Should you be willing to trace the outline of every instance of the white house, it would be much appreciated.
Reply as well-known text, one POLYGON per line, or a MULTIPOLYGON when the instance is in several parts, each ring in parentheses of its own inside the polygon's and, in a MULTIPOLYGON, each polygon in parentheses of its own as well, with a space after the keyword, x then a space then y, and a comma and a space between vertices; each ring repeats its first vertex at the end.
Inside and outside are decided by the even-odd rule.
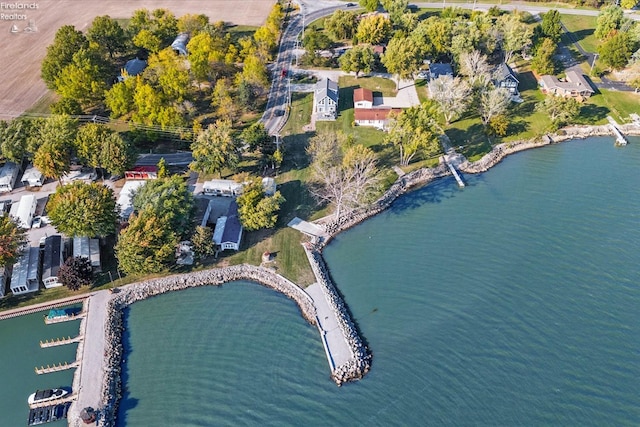
POLYGON ((356 125, 374 127, 381 130, 386 130, 388 127, 391 113, 398 113, 402 111, 402 109, 392 108, 372 108, 368 109, 354 109, 354 121, 356 125))
POLYGON ((316 83, 314 94, 314 113, 317 120, 336 120, 338 111, 339 91, 337 83, 327 78, 325 78, 316 83))
POLYGON ((20 202, 12 204, 10 212, 10 216, 16 219, 18 223, 22 228, 29 229, 31 228, 32 221, 37 207, 37 200, 35 195, 25 195, 21 197, 20 202))
POLYGON ((99 240, 97 239, 91 239, 88 237, 73 237, 73 257, 83 257, 89 260, 94 271, 100 271, 101 269, 100 257, 99 240))
POLYGON ((120 214, 121 220, 126 221, 129 217, 133 211, 133 206, 132 202, 133 196, 135 192, 147 182, 143 180, 129 180, 131 181, 126 181, 120 192, 117 203, 120 209, 120 214))
POLYGON ((214 244, 221 250, 231 249, 232 250, 239 251, 243 230, 243 228, 240 222, 238 214, 238 206, 234 200, 230 205, 226 215, 218 218, 214 231, 213 238, 214 244))
POLYGON ((10 285, 10 290, 15 295, 19 295, 34 292, 36 292, 39 288, 40 249, 37 247, 30 247, 22 254, 14 265, 10 285))
POLYGON ((6 162, 0 169, 0 192, 9 192, 13 190, 15 186, 19 172, 19 168, 18 165, 12 162, 6 162))
POLYGON ((41 187, 44 183, 45 179, 42 173, 36 168, 32 165, 29 165, 22 176, 21 181, 25 186, 32 187, 41 187))
POLYGON ((203 193, 206 195, 217 196, 232 197, 236 197, 242 193, 243 188, 243 184, 232 180, 226 180, 219 179, 207 181, 203 183, 203 193))
POLYGON ((64 242, 61 235, 54 235, 46 237, 44 247, 42 265, 42 281, 46 289, 62 286, 62 283, 59 281, 58 274, 60 267, 63 263, 64 242))

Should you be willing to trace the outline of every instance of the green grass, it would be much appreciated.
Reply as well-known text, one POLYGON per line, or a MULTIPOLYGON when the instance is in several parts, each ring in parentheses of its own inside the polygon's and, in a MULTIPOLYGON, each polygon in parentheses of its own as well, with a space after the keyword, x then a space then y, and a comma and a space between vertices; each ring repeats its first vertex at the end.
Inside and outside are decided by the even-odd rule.
POLYGON ((370 90, 374 92, 374 96, 395 96, 397 92, 395 82, 389 79, 379 77, 363 76, 356 79, 354 76, 341 76, 339 79, 339 88, 351 88, 352 90, 362 87, 370 90))
POLYGON ((561 15, 561 21, 571 33, 585 51, 590 52, 597 52, 598 41, 594 34, 596 26, 597 17, 593 16, 571 15, 561 15))
POLYGON ((591 97, 586 104, 592 112, 594 124, 607 124, 606 115, 610 115, 619 123, 625 123, 629 122, 629 115, 632 113, 640 114, 640 94, 629 92, 612 91, 603 89, 599 89, 600 93, 591 97))

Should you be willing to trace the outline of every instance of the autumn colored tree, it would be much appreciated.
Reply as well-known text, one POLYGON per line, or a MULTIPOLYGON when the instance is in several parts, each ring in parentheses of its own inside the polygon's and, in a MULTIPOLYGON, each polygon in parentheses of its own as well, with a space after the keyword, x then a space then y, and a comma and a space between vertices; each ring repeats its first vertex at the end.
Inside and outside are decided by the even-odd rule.
POLYGON ((75 291, 79 290, 82 286, 89 286, 93 280, 93 272, 90 260, 85 257, 77 256, 68 258, 59 269, 58 274, 59 281, 69 289, 75 291))
POLYGON ((216 173, 220 175, 224 168, 234 169, 238 164, 240 157, 230 120, 219 120, 198 134, 195 141, 191 146, 193 153, 193 161, 190 166, 192 170, 204 173, 216 173))
POLYGON ((387 40, 391 34, 392 27, 391 25, 391 21, 383 15, 371 15, 361 19, 357 29, 356 36, 359 43, 379 44, 387 40))
POLYGON ((356 72, 356 78, 358 78, 360 72, 367 74, 371 72, 375 62, 375 59, 373 50, 370 46, 364 45, 357 45, 346 51, 339 59, 339 63, 342 70, 346 72, 356 72))
POLYGON ((28 241, 26 234, 26 230, 20 227, 16 221, 8 215, 0 216, 0 266, 9 266, 16 262, 17 259, 21 253, 24 246, 28 241))

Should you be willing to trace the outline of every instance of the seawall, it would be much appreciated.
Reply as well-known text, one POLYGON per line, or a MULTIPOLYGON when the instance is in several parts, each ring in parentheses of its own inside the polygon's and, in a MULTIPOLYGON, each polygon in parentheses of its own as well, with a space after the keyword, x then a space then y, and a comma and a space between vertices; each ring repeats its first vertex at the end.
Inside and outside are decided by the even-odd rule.
MULTIPOLYGON (((101 406, 98 426, 115 426, 118 404, 122 395, 121 388, 121 366, 123 353, 122 336, 124 329, 124 309, 135 302, 157 295, 172 291, 182 290, 194 287, 210 285, 218 285, 237 280, 247 280, 255 282, 282 293, 296 302, 304 318, 312 325, 316 325, 316 314, 312 299, 297 285, 281 276, 265 268, 245 264, 241 265, 171 276, 125 286, 111 296, 107 308, 107 319, 104 328, 105 333, 104 376, 102 387, 101 406)), ((73 420, 69 419, 70 426, 73 420)))

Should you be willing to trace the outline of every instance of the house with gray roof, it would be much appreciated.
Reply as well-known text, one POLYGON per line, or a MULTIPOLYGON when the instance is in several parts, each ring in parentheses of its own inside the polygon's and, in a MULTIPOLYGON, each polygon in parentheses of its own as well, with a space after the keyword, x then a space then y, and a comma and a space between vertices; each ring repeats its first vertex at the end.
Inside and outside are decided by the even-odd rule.
POLYGON ((238 206, 234 199, 230 204, 226 215, 222 216, 217 220, 213 235, 213 239, 214 243, 218 249, 223 251, 227 249, 231 249, 237 251, 239 250, 243 232, 243 228, 239 219, 238 206))
POLYGON ((541 91, 546 94, 552 94, 557 96, 570 97, 582 100, 588 98, 596 92, 583 75, 571 70, 566 73, 566 78, 561 80, 554 76, 548 75, 543 75, 540 79, 539 83, 541 91))
POLYGON ((447 63, 433 63, 429 65, 429 76, 430 80, 434 80, 442 76, 447 75, 453 77, 453 70, 451 64, 447 63))
POLYGON ((339 92, 338 83, 327 78, 325 78, 316 83, 314 94, 314 102, 313 107, 316 120, 336 120, 338 111, 339 92))
POLYGON ((519 95, 518 87, 519 81, 516 76, 516 74, 506 63, 502 63, 495 68, 493 75, 493 80, 496 87, 500 87, 509 90, 512 96, 516 96, 519 95))

